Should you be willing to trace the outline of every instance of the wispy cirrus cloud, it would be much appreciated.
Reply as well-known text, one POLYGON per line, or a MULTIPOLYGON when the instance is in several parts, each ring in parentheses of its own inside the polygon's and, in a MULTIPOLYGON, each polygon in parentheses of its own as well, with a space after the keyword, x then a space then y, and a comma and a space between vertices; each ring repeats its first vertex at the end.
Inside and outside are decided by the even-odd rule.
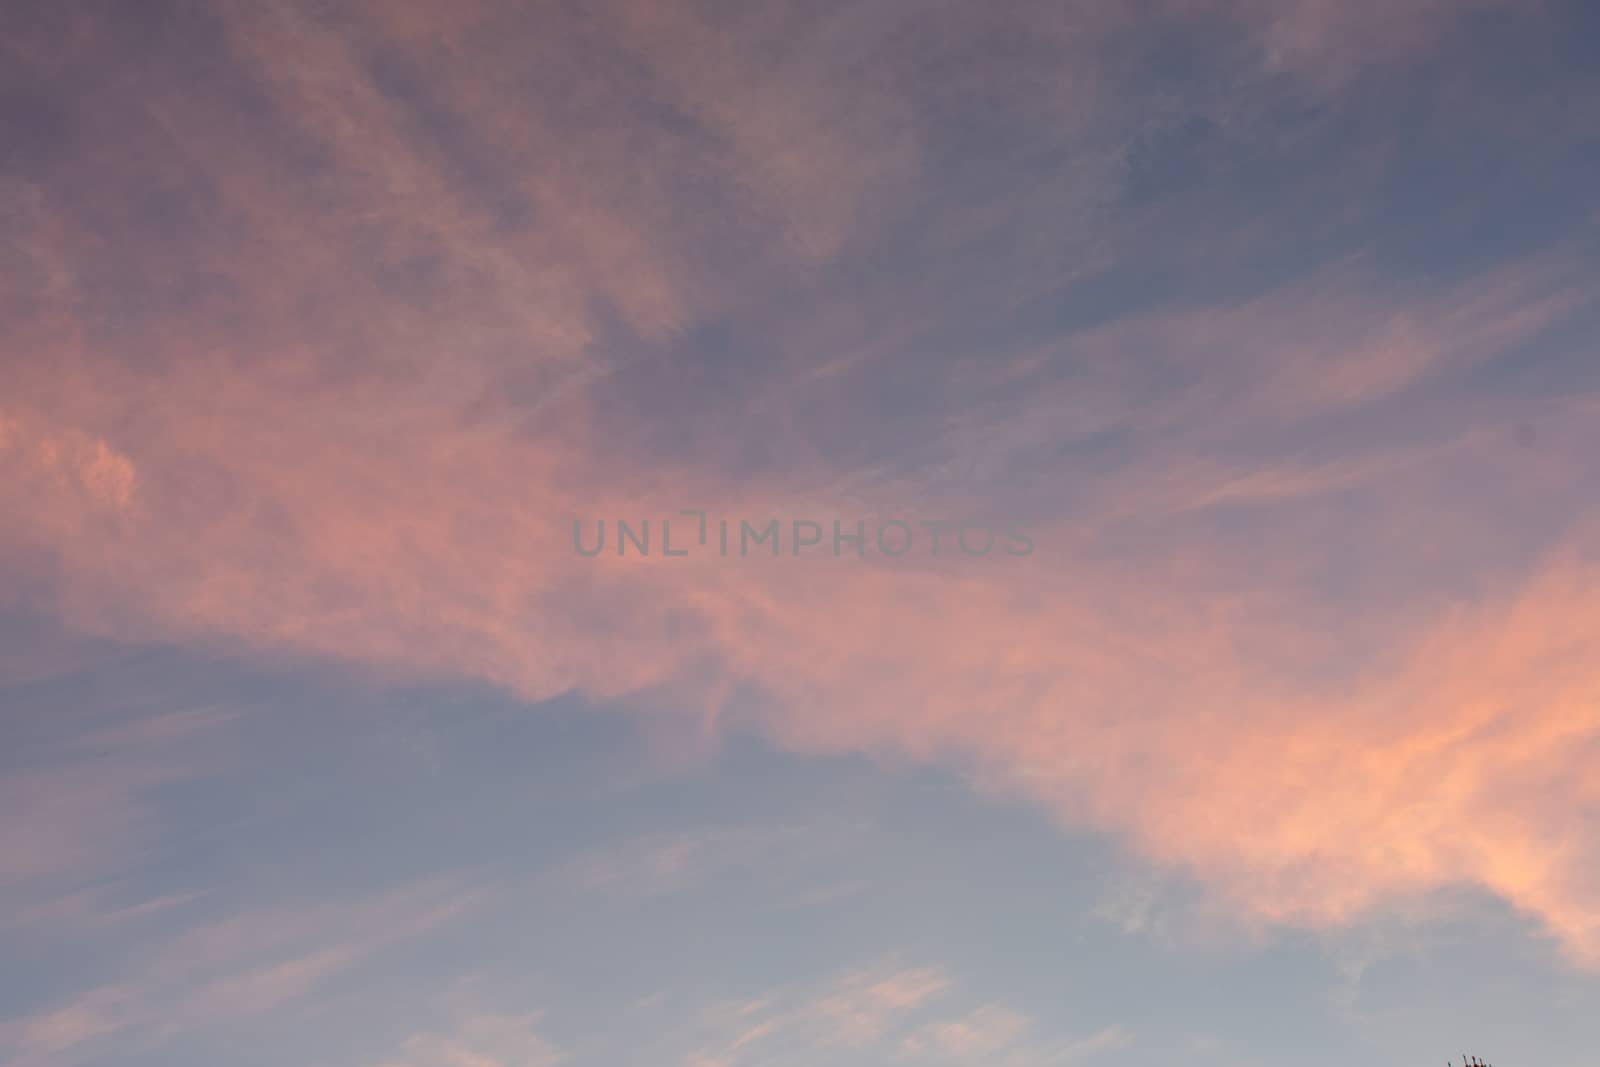
POLYGON ((29 1014, 0 1021, 0 1047, 17 1064, 54 1064, 104 1054, 108 1042, 141 1049, 178 1033, 189 1033, 272 1012, 304 997, 388 947, 423 936, 471 908, 476 891, 460 885, 436 882, 402 887, 367 899, 327 902, 242 913, 189 925, 167 944, 128 968, 126 974, 29 1014))
POLYGON ((1018 1010, 996 1003, 971 1004, 971 995, 942 970, 887 965, 839 974, 809 990, 785 990, 757 1000, 725 1004, 707 1013, 701 1024, 709 1032, 683 1062, 691 1067, 729 1067, 813 1062, 820 1055, 841 1063, 971 1064, 992 1063, 1029 1067, 1089 1061, 1097 1053, 1130 1045, 1134 1037, 1125 1027, 1113 1026, 1082 1038, 1054 1039, 1040 1035, 1037 1022, 1018 1010))
MULTIPOLYGON (((1408 275, 1378 254, 1354 257, 1288 193, 1224 246, 1150 231, 1215 154, 1257 160, 1261 186, 1370 187, 1395 151, 1343 162, 1338 115, 1381 112, 1370 66, 1446 47, 1457 17, 1442 7, 1305 4, 1172 6, 1159 28, 1213 33, 1219 71, 1243 48, 1255 59, 1207 100, 1129 74, 1156 64, 1161 34, 1101 7, 808 10, 772 3, 730 19, 699 5, 607 4, 548 26, 504 5, 359 7, 336 19, 302 4, 230 5, 183 30, 233 60, 225 75, 120 52, 109 28, 68 14, 14 38, 19 71, 49 85, 69 58, 142 85, 139 95, 96 84, 30 147, 24 177, 3 187, 13 231, 0 435, 0 551, 52 565, 38 603, 83 632, 331 657, 413 674, 488 679, 535 701, 568 692, 639 698, 811 752, 859 751, 951 763, 1198 878, 1247 917, 1325 926, 1448 883, 1477 883, 1539 918, 1576 961, 1600 960, 1594 791, 1581 774, 1596 745, 1591 492, 1584 345, 1562 338, 1594 312, 1582 240, 1461 276, 1408 275), (1041 551, 1017 564, 578 560, 568 540, 573 517, 658 515, 691 506, 745 516, 990 509, 1029 519, 1041 551), (1484 380, 1535 354, 1579 399, 1542 386, 1503 406, 1484 380), (1323 114, 1288 120, 1259 85, 1286 69, 1314 81, 1323 114), (1545 413, 1543 449, 1507 443, 1528 410, 1545 413), (1272 227, 1308 237, 1304 260, 1280 252, 1272 227), (125 161, 113 186, 90 164, 113 152, 125 161), (1179 300, 1156 266, 1197 281, 1179 300)), ((91 789, 64 793, 62 819, 76 826, 91 789)))
POLYGON ((1134 1034, 1124 1026, 1112 1026, 1078 1037, 1051 1036, 1060 1029, 998 1002, 985 1002, 943 970, 888 960, 823 976, 813 982, 765 990, 758 996, 717 1001, 670 990, 640 1003, 611 1005, 614 1024, 609 1033, 586 1033, 566 1043, 549 1036, 567 1026, 559 1012, 515 1005, 518 998, 481 975, 458 982, 440 999, 439 1024, 403 1039, 394 1054, 376 1061, 387 1067, 429 1064, 517 1065, 592 1064, 634 1057, 685 1067, 765 1067, 816 1062, 819 1057, 842 1064, 892 1063, 936 1067, 989 1063, 1026 1067, 1092 1062, 1098 1055, 1134 1045, 1134 1034))

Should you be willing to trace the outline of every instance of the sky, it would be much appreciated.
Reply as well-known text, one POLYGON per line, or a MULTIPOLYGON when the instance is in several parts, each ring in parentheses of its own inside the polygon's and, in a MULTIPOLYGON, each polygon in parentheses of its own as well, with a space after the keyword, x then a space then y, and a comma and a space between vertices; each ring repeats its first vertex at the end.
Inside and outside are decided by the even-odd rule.
POLYGON ((1429 1065, 1474 1053, 1502 1067, 1592 1066, 1600 1017, 1600 11, 1586 0, 454 0, 8 0, 0 5, 0 1063, 97 1067, 1047 1067, 1429 1065))

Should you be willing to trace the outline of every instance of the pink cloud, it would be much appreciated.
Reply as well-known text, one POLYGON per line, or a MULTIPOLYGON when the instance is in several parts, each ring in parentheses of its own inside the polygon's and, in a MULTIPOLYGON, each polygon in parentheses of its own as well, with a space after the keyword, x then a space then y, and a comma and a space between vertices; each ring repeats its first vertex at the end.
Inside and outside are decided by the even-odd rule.
MULTIPOLYGON (((782 473, 734 480, 684 461, 617 448, 597 395, 626 365, 601 343, 608 312, 649 341, 670 338, 714 311, 751 307, 772 283, 811 278, 869 232, 924 161, 906 93, 860 68, 754 62, 744 46, 783 40, 782 18, 732 43, 714 26, 624 4, 606 18, 716 148, 694 156, 652 127, 629 140, 625 93, 588 102, 598 118, 518 115, 457 64, 444 64, 439 108, 474 119, 537 223, 509 226, 365 71, 346 36, 284 6, 232 16, 226 31, 297 135, 327 154, 327 174, 309 185, 264 147, 230 134, 228 115, 155 79, 148 105, 168 136, 138 164, 163 181, 197 168, 213 179, 225 218, 259 239, 152 248, 140 269, 213 268, 251 296, 238 321, 174 312, 147 326, 161 358, 98 349, 81 313, 86 274, 104 239, 44 194, 29 200, 19 237, 45 309, 30 335, 47 358, 0 366, 0 558, 48 559, 61 575, 41 598, 71 627, 116 638, 213 643, 351 660, 402 673, 488 679, 535 701, 573 690, 748 729, 801 752, 857 751, 951 764, 1202 879, 1244 913, 1267 921, 1342 924, 1390 900, 1461 882, 1484 886, 1540 919, 1578 962, 1600 964, 1596 789, 1582 773, 1596 745, 1595 564, 1579 551, 1588 530, 1552 513, 1543 563, 1511 558, 1463 516, 1490 502, 1511 514, 1572 479, 1568 460, 1511 456, 1484 432, 1416 445, 1263 457, 1257 436, 1365 409, 1473 369, 1537 336, 1582 299, 1570 276, 1536 263, 1423 294, 1389 294, 1354 268, 1238 306, 1129 320, 1063 339, 1061 351, 1087 370, 1074 381, 1043 382, 1014 408, 953 417, 947 431, 990 474, 1039 444, 1116 431, 1133 438, 1128 463, 1079 487, 1076 509, 1041 499, 1036 555, 1016 561, 580 560, 571 549, 571 520, 666 514, 694 504, 728 516, 857 516, 863 507, 936 504, 945 470, 830 469, 814 439, 782 473), (1329 593, 1309 542, 1329 553, 1354 537, 1390 584, 1363 604, 1329 593), (1240 540, 1202 523, 1235 505, 1280 509, 1240 540), (1119 547, 1119 522, 1170 531, 1195 521, 1181 547, 1119 547), (1448 591, 1411 577, 1444 560, 1483 571, 1448 591), (1362 523, 1332 521, 1330 498, 1358 491, 1362 523), (731 215, 678 211, 707 185, 731 215), (706 251, 755 245, 732 269, 706 251), (406 279, 433 261, 440 272, 412 293, 406 279), (636 179, 641 152, 662 184, 636 179)), ((474 6, 459 23, 412 8, 383 30, 401 51, 497 31, 493 6, 474 6)), ((865 343, 763 384, 774 427, 794 436, 783 402, 824 379, 870 368, 878 349, 865 343)), ((1272 24, 1280 52, 1296 56, 1377 12, 1303 3, 1272 24)), ((1075 220, 1025 252, 1041 258, 1076 229, 1103 173, 1081 187, 1033 194, 1075 220)), ((874 309, 847 306, 798 335, 858 337, 874 309)), ((1592 455, 1593 434, 1578 410, 1552 412, 1550 432, 1592 455)), ((1093 159, 1092 116, 1052 100, 1093 159)), ((992 222, 979 211, 940 233, 951 249, 992 222)), ((1025 363, 971 373, 983 381, 1029 381, 1025 363)), ((894 305, 926 312, 915 292, 894 305)))

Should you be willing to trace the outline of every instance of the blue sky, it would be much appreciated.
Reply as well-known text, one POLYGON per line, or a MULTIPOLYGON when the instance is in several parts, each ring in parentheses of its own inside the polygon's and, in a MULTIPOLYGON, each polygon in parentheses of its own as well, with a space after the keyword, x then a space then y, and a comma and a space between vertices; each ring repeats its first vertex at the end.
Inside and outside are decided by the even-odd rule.
POLYGON ((1149 3, 385 2, 9 3, 0 22, 0 1056, 18 1064, 300 1064, 373 1067, 1193 1064, 1415 1064, 1478 1054, 1504 1067, 1588 1064, 1600 1032, 1600 539, 1596 268, 1600 261, 1600 23, 1592 4, 1498 0, 1155 0, 1149 3), (662 555, 694 526, 686 508, 739 526, 779 521, 779 553, 662 555), (866 551, 791 550, 794 520, 868 530, 866 551), (1028 553, 960 551, 958 524, 1025 533, 1028 553), (615 553, 617 521, 655 530, 649 555, 615 553), (573 523, 612 537, 593 559, 573 550, 573 523), (894 522, 916 539, 897 557, 872 537, 894 522), (936 553, 924 522, 951 524, 936 553))
POLYGON ((1596 993, 1594 976, 1555 964, 1549 941, 1497 901, 1466 891, 1331 932, 1252 926, 1217 910, 1194 883, 1147 870, 1098 835, 1068 834, 1029 806, 985 801, 958 774, 847 757, 799 760, 745 737, 667 759, 631 715, 571 698, 533 706, 467 684, 389 688, 338 671, 266 672, 167 649, 94 654, 95 665, 6 689, 13 718, 36 724, 8 745, 7 781, 27 797, 29 774, 47 773, 89 795, 77 811, 23 810, 73 832, 86 850, 72 865, 8 884, 6 1003, 21 1015, 5 1035, 41 1062, 176 1063, 790 1063, 1141 1062, 1272 1063, 1408 1062, 1462 1033, 1532 1061, 1578 1063, 1596 993), (53 1034, 82 1040, 52 1054, 53 1034))

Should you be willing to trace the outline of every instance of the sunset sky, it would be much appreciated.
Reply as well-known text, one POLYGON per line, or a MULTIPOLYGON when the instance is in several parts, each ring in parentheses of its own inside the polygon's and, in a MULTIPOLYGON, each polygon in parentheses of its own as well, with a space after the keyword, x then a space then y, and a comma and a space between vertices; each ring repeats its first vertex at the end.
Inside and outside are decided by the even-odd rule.
POLYGON ((1600 4, 1581 0, 0 0, 0 1063, 22 1067, 1052 1067, 1434 1067, 1472 1052, 1502 1067, 1594 1067, 1600 1033, 1600 4), (781 551, 716 552, 717 525, 776 521, 781 551), (616 553, 616 521, 653 528, 649 555, 616 553), (962 522, 996 532, 987 554, 959 549, 962 522), (818 523, 820 547, 791 551, 794 520, 818 523), (830 543, 864 523, 863 551, 830 543))

